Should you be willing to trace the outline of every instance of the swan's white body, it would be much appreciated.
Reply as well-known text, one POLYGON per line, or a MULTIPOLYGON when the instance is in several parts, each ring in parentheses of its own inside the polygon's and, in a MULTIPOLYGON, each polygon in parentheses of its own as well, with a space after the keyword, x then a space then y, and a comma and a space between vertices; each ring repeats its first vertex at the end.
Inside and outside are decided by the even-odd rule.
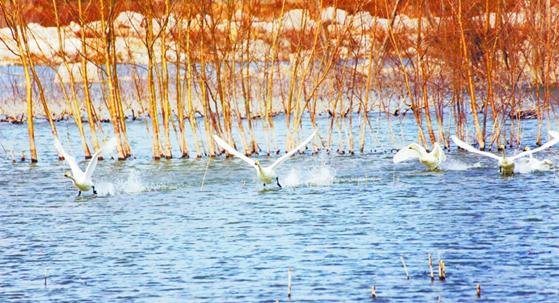
POLYGON ((459 139, 455 136, 451 136, 451 139, 460 147, 470 152, 474 153, 494 159, 498 161, 499 170, 502 175, 510 175, 514 174, 515 162, 517 160, 527 156, 530 156, 534 153, 541 151, 559 143, 559 133, 551 131, 549 133, 553 139, 539 147, 532 150, 525 151, 513 156, 509 157, 506 156, 504 149, 503 150, 503 155, 499 156, 488 152, 481 151, 459 139))
POLYGON ((66 152, 57 138, 55 138, 54 146, 57 150, 64 158, 70 167, 71 171, 64 174, 64 176, 70 179, 75 187, 79 190, 78 197, 82 191, 88 191, 92 189, 95 195, 96 193, 94 185, 92 180, 92 176, 97 164, 99 155, 104 151, 108 151, 113 149, 116 144, 116 138, 113 138, 94 154, 88 164, 85 171, 82 171, 78 165, 74 157, 73 157, 66 152))
POLYGON ((418 159, 420 163, 427 167, 428 170, 435 170, 439 168, 440 164, 446 160, 446 156, 443 150, 439 144, 436 141, 433 146, 433 150, 431 152, 427 152, 425 148, 416 143, 412 143, 398 151, 394 157, 392 162, 396 163, 418 159))
POLYGON ((219 145, 229 153, 243 160, 255 168, 258 178, 264 185, 274 183, 272 182, 276 181, 278 186, 281 188, 277 174, 275 170, 279 165, 288 159, 294 154, 308 144, 316 134, 318 130, 315 130, 311 135, 295 148, 276 160, 273 164, 267 167, 263 167, 258 160, 252 160, 236 150, 219 137, 215 135, 213 137, 216 142, 219 145))

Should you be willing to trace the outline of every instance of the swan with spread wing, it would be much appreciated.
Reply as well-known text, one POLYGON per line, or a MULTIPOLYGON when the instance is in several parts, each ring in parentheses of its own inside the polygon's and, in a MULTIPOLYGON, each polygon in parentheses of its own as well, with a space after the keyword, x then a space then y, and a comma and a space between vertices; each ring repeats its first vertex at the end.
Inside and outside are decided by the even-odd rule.
POLYGON ((419 160, 420 163, 427 167, 428 170, 437 170, 442 162, 446 161, 446 156, 441 146, 436 141, 433 146, 433 150, 428 153, 424 147, 416 143, 412 143, 403 148, 397 152, 393 159, 393 163, 405 162, 403 161, 419 160))
POLYGON ((258 160, 254 160, 247 157, 241 153, 236 150, 219 137, 215 135, 213 137, 217 144, 231 154, 241 159, 246 162, 250 165, 255 168, 258 178, 264 185, 273 183, 275 181, 279 188, 283 188, 282 187, 279 182, 279 178, 276 173, 275 170, 279 165, 288 159, 298 151, 307 145, 312 139, 316 134, 318 130, 315 130, 311 135, 295 148, 276 160, 273 164, 267 167, 263 167, 258 160))
POLYGON ((451 136, 451 138, 456 145, 470 152, 487 157, 491 158, 498 161, 499 171, 502 175, 510 175, 514 174, 515 162, 517 160, 527 156, 530 156, 535 153, 546 149, 558 143, 559 143, 559 133, 552 131, 548 131, 552 138, 550 141, 537 148, 530 150, 525 151, 520 153, 513 156, 507 157, 503 147, 502 156, 499 156, 489 152, 481 151, 469 144, 459 139, 455 135, 451 136))
POLYGON ((74 157, 73 157, 66 152, 57 138, 54 141, 54 145, 56 149, 64 158, 70 167, 70 171, 65 171, 64 177, 69 178, 78 190, 78 197, 81 195, 82 191, 86 191, 93 190, 93 194, 97 194, 92 178, 93 173, 97 165, 98 157, 104 152, 111 152, 117 144, 116 137, 114 137, 106 143, 96 152, 94 154, 88 164, 85 171, 82 171, 78 165, 74 157))

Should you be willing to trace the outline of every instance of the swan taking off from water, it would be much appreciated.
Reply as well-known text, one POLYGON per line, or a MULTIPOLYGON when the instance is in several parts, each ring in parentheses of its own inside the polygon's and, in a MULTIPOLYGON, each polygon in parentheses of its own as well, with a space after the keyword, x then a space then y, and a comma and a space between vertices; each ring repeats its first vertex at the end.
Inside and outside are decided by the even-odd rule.
POLYGON ((539 147, 532 150, 525 151, 513 156, 509 157, 506 156, 504 148, 503 147, 502 157, 499 156, 492 153, 481 151, 459 139, 455 135, 451 136, 451 138, 455 144, 464 149, 470 152, 478 154, 484 156, 489 157, 498 161, 499 171, 502 175, 510 175, 514 174, 514 169, 515 165, 514 161, 527 156, 530 156, 534 153, 541 151, 559 143, 559 133, 551 131, 549 133, 553 139, 539 147))
POLYGON ((439 165, 446 160, 446 156, 443 150, 439 144, 436 141, 433 146, 433 150, 428 153, 425 148, 416 143, 412 143, 398 151, 394 157, 392 162, 396 163, 418 159, 420 163, 427 167, 429 171, 438 169, 439 165))
POLYGON ((236 150, 219 137, 215 135, 213 135, 214 140, 224 149, 231 154, 243 160, 252 166, 256 169, 257 176, 259 180, 263 182, 263 185, 270 184, 275 181, 279 188, 283 188, 282 187, 279 182, 279 179, 275 171, 275 168, 285 161, 298 151, 307 145, 312 139, 316 134, 318 130, 315 130, 312 134, 299 145, 295 148, 276 160, 273 164, 267 167, 262 167, 258 160, 252 160, 236 150))
POLYGON ((79 189, 78 196, 79 197, 82 191, 88 191, 91 189, 93 190, 93 194, 97 194, 94 184, 91 178, 96 167, 98 161, 98 157, 101 153, 105 151, 109 152, 113 150, 117 142, 115 137, 114 137, 105 144, 93 155, 86 168, 85 172, 81 170, 76 161, 74 157, 66 153, 58 139, 56 137, 54 143, 55 147, 59 153, 63 156, 70 167, 71 171, 65 171, 64 177, 71 179, 74 186, 79 189))

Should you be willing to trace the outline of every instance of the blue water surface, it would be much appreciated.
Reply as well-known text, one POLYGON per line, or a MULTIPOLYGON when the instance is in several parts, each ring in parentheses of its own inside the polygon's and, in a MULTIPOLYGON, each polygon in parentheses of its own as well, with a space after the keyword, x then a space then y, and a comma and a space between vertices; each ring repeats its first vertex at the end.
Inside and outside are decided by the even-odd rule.
MULTIPOLYGON (((40 161, 36 164, 12 162, 6 154, 0 160, 0 302, 265 302, 288 302, 287 269, 292 268, 292 302, 369 302, 371 285, 377 287, 377 302, 559 302, 559 180, 556 171, 500 177, 494 161, 452 149, 441 172, 426 172, 419 163, 392 164, 393 149, 415 138, 416 130, 411 119, 393 123, 397 143, 388 140, 388 131, 371 132, 365 153, 352 155, 321 152, 316 155, 297 155, 278 168, 283 190, 271 187, 265 191, 256 181, 253 170, 239 159, 179 159, 152 161, 150 139, 143 121, 129 122, 128 127, 134 157, 125 161, 106 159, 100 162, 94 177, 100 194, 85 193, 77 199, 77 192, 63 175, 66 165, 56 159, 48 126, 45 122, 37 122, 37 143, 40 161), (429 279, 428 254, 432 254, 436 271, 439 258, 446 263, 447 280, 429 279), (405 260, 410 276, 407 280, 400 258, 405 260), (475 287, 479 283, 483 291, 477 299, 475 287)), ((1 124, 0 133, 2 144, 18 151, 27 149, 26 125, 1 124)), ((79 159, 84 158, 72 122, 62 122, 58 124, 63 144, 79 159)), ((327 140, 329 120, 321 117, 321 138, 327 140)), ((536 155, 558 161, 556 149, 536 155)), ((277 122, 278 146, 283 147, 282 122, 277 122)), ((275 156, 260 155, 260 161, 270 164, 275 156)), ((110 136, 110 124, 103 124, 106 136, 110 136)), ((526 128, 527 144, 534 132, 526 128)), ((333 141, 338 142, 339 132, 333 132, 333 141)), ((306 123, 303 136, 311 132, 306 123)), ((174 156, 179 154, 174 143, 174 156)))

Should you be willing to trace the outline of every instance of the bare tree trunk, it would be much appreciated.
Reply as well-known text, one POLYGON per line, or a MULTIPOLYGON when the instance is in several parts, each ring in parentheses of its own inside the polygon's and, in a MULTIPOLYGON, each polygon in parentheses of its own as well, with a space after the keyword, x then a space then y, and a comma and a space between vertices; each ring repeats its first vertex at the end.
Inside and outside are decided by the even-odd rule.
POLYGON ((25 86, 27 110, 27 122, 29 146, 31 160, 32 164, 38 161, 35 143, 33 104, 32 87, 32 81, 30 71, 30 55, 28 47, 25 47, 26 36, 25 23, 22 16, 21 8, 15 0, 10 0, 11 7, 6 6, 9 4, 5 1, 0 2, 0 7, 2 10, 5 20, 9 27, 18 49, 18 55, 22 64, 25 80, 25 86))
MULTIPOLYGON (((32 84, 31 78, 29 70, 29 62, 30 58, 28 57, 27 52, 24 52, 21 46, 22 42, 18 42, 18 47, 21 54, 21 62, 22 62, 25 79, 27 110, 27 121, 29 142, 29 146, 30 152, 31 162, 38 162, 37 153, 35 144, 34 125, 33 120, 34 116, 33 111, 32 84)), ((19 37, 26 35, 21 24, 16 26, 16 30, 19 30, 19 37)))
MULTIPOLYGON (((265 101, 265 117, 268 124, 269 133, 273 134, 272 135, 272 141, 274 145, 274 149, 276 152, 279 151, 277 147, 277 142, 275 142, 275 136, 273 116, 273 67, 277 56, 278 50, 279 36, 281 32, 282 22, 279 22, 278 28, 272 33, 273 37, 271 48, 271 53, 269 61, 268 79, 267 88, 267 93, 265 101)), ((280 13, 279 20, 283 19, 285 4, 285 0, 282 0, 282 7, 280 13)), ((268 153, 271 153, 270 149, 268 149, 268 153)))
POLYGON ((164 25, 160 27, 160 38, 161 44, 160 50, 161 58, 161 84, 162 90, 160 91, 162 115, 165 140, 165 144, 164 153, 166 159, 171 159, 172 157, 169 125, 171 113, 170 114, 171 109, 169 99, 169 76, 167 64, 167 44, 166 46, 167 38, 167 22, 169 17, 170 11, 169 12, 170 7, 169 0, 165 0, 165 15, 166 21, 164 25))
MULTIPOLYGON (((117 110, 117 100, 115 94, 115 89, 113 81, 113 73, 111 57, 111 47, 114 47, 114 41, 112 41, 112 37, 110 32, 111 24, 108 28, 106 23, 112 23, 112 21, 106 19, 105 12, 105 0, 99 0, 101 17, 101 23, 103 50, 105 65, 106 81, 109 91, 108 107, 115 135, 117 142, 118 159, 123 161, 127 157, 124 149, 123 148, 121 136, 121 123, 119 120, 117 110)), ((114 8, 114 0, 110 0, 110 6, 114 8)))
POLYGON ((194 156, 199 159, 202 155, 202 152, 198 135, 198 127, 195 115, 193 104, 193 98, 192 93, 193 87, 193 78, 191 57, 190 38, 190 20, 189 22, 186 35, 186 63, 185 61, 186 68, 185 79, 187 87, 187 107, 189 119, 190 124, 194 142, 196 155, 194 156))
MULTIPOLYGON (((94 113, 94 109, 89 89, 89 83, 87 67, 87 46, 85 36, 85 23, 83 13, 82 4, 82 0, 78 0, 78 5, 80 28, 80 35, 82 47, 81 66, 81 73, 84 91, 84 99, 88 120, 90 131, 91 138, 93 143, 94 151, 97 152, 100 148, 97 136, 96 129, 94 113)), ((102 155, 97 158, 101 160, 103 159, 102 155)))
MULTIPOLYGON (((250 66, 251 62, 250 53, 250 45, 252 29, 252 23, 249 23, 247 30, 246 47, 244 51, 241 56, 241 61, 245 61, 241 65, 241 86, 243 93, 245 114, 250 137, 250 141, 249 148, 248 152, 244 152, 248 155, 258 153, 258 148, 253 127, 251 106, 252 98, 250 82, 250 66), (243 60, 243 56, 247 57, 243 60), (246 72, 245 74, 243 70, 246 72)), ((253 17, 248 12, 249 18, 253 17)), ((248 21, 252 22, 252 18, 248 21)))
MULTIPOLYGON (((70 105, 72 111, 72 115, 77 126, 85 155, 86 160, 91 158, 91 154, 85 135, 85 133, 82 122, 82 118, 80 108, 78 104, 75 87, 75 81, 73 71, 68 64, 67 59, 64 48, 64 42, 60 25, 58 13, 57 1, 53 0, 53 5, 54 11, 57 30, 57 34, 59 45, 59 52, 63 62, 66 71, 69 76, 71 94, 70 105)), ((59 78, 61 85, 65 87, 65 83, 61 77, 59 78)))
POLYGON ((485 139, 482 132, 479 122, 477 104, 474 84, 473 81, 472 69, 470 65, 470 61, 467 47, 465 38, 464 29, 462 22, 462 1, 460 0, 458 2, 458 22, 460 29, 460 35, 462 50, 463 55, 467 74, 468 85, 468 89, 470 96, 470 101, 471 111, 476 132, 477 136, 477 140, 479 145, 480 150, 485 150, 485 139))
POLYGON ((200 70, 199 84, 201 92, 201 102, 203 107, 204 113, 204 127, 206 134, 206 140, 208 147, 208 157, 214 157, 216 156, 214 139, 213 141, 212 136, 213 131, 210 122, 212 113, 208 95, 206 83, 207 79, 206 74, 206 64, 204 50, 205 43, 204 39, 205 29, 205 18, 203 18, 200 25, 201 31, 201 42, 199 46, 200 70))
POLYGON ((431 144, 435 144, 436 140, 435 134, 432 125, 432 121, 430 112, 429 95, 427 84, 429 75, 427 71, 425 59, 424 60, 426 50, 422 47, 423 11, 424 1, 422 1, 419 9, 420 13, 418 17, 418 23, 417 50, 417 59, 422 82, 421 82, 423 105, 425 113, 425 120, 427 125, 427 129, 431 144))
POLYGON ((149 14, 146 18, 146 44, 148 56, 147 78, 150 100, 150 118, 152 122, 153 134, 153 143, 152 147, 153 157, 155 160, 159 160, 162 155, 160 140, 159 128, 159 124, 157 114, 158 114, 156 96, 154 78, 153 72, 154 68, 154 53, 153 46, 154 42, 153 31, 153 23, 152 19, 149 14))
MULTIPOLYGON (((181 69, 181 60, 182 50, 181 46, 182 38, 182 29, 180 25, 177 30, 176 49, 176 61, 175 65, 176 69, 175 71, 176 75, 175 82, 176 86, 176 98, 177 114, 179 129, 179 136, 178 140, 182 158, 189 158, 189 151, 188 144, 186 140, 185 132, 185 128, 184 103, 182 94, 181 69)), ((179 18, 177 23, 182 24, 183 19, 179 18)))

